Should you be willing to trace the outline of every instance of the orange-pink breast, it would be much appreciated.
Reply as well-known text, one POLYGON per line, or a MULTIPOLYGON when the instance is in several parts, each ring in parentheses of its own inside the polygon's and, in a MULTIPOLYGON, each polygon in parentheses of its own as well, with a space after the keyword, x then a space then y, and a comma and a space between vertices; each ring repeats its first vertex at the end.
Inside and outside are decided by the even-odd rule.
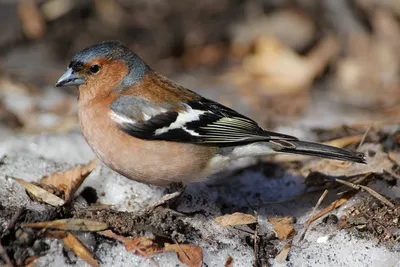
POLYGON ((164 186, 176 182, 182 182, 186 184, 200 181, 205 178, 210 174, 209 161, 210 157, 216 152, 216 148, 197 145, 163 141, 150 141, 135 138, 121 131, 111 118, 109 106, 114 99, 111 97, 100 101, 93 99, 85 103, 80 100, 79 107, 79 118, 82 131, 85 138, 94 151, 98 156, 107 166, 130 179, 145 183, 164 186))

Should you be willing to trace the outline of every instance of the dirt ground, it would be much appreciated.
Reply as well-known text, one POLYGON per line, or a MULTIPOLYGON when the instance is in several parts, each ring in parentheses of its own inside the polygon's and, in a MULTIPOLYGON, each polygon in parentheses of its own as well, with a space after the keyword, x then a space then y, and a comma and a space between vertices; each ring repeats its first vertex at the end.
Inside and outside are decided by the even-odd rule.
POLYGON ((187 1, 39 0, 0 3, 0 96, 0 266, 398 266, 400 259, 400 59, 400 6, 397 1, 357 0, 256 0, 187 1), (54 88, 55 83, 75 53, 91 44, 114 39, 122 41, 159 72, 189 88, 253 118, 265 128, 296 136, 309 141, 317 141, 365 153, 367 165, 300 156, 284 155, 239 160, 205 182, 188 186, 179 201, 147 211, 143 208, 164 196, 164 189, 131 181, 114 172, 98 161, 80 133, 77 115, 76 88, 54 88))

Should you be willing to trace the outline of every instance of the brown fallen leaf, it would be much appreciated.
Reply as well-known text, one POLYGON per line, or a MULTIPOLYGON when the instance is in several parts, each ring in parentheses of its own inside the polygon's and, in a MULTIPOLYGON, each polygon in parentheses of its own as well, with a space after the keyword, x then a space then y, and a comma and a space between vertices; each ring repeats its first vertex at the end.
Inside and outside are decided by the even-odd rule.
POLYGON ((62 239, 66 237, 67 237, 67 232, 63 231, 55 230, 51 231, 46 231, 46 236, 47 238, 62 239))
POLYGON ((223 226, 243 225, 252 224, 257 222, 257 218, 253 215, 236 212, 236 213, 224 215, 219 217, 215 218, 215 221, 218 225, 223 226))
POLYGON ((234 262, 233 258, 230 256, 228 256, 225 262, 224 266, 227 267, 232 267, 234 262))
POLYGON ((286 244, 279 253, 276 258, 276 262, 279 264, 283 264, 286 260, 292 246, 292 243, 290 242, 286 244))
POLYGON ((135 250, 135 254, 141 255, 145 254, 149 255, 162 252, 162 249, 155 243, 152 240, 145 237, 141 237, 141 236, 135 238, 127 237, 116 234, 110 230, 107 230, 100 233, 100 234, 119 241, 123 243, 124 244, 127 251, 131 251, 135 250))
POLYGON ((97 164, 97 159, 94 159, 87 164, 70 169, 63 172, 57 172, 45 177, 40 179, 40 183, 48 185, 51 185, 60 190, 64 193, 64 197, 66 202, 71 201, 74 194, 86 178, 93 171, 97 164))
POLYGON ((22 227, 37 228, 42 228, 49 229, 47 228, 55 229, 73 231, 90 231, 92 232, 106 230, 109 226, 105 223, 86 219, 61 219, 59 220, 49 221, 45 222, 29 223, 23 224, 22 227))
POLYGON ((190 267, 201 267, 203 264, 203 255, 202 248, 198 246, 186 244, 171 244, 165 243, 164 251, 175 251, 177 254, 178 258, 182 263, 186 264, 190 267))
POLYGON ((30 183, 18 178, 13 178, 14 180, 20 184, 31 194, 40 201, 42 201, 50 205, 58 207, 64 205, 66 202, 64 200, 57 196, 34 184, 30 183))
POLYGON ((100 265, 86 246, 77 238, 72 234, 68 233, 66 238, 63 239, 64 245, 73 251, 80 258, 86 262, 90 265, 96 267, 100 267, 100 265))
POLYGON ((25 259, 24 262, 25 267, 29 267, 30 266, 34 267, 35 265, 34 261, 42 256, 36 255, 32 256, 31 256, 25 259))
POLYGON ((74 8, 74 1, 72 0, 52 0, 50 1, 46 1, 42 3, 41 7, 41 11, 48 22, 56 19, 62 16, 67 13, 72 9, 74 8))
POLYGON ((30 39, 39 39, 45 35, 46 29, 46 24, 44 19, 39 9, 36 1, 32 0, 26 0, 22 1, 18 1, 18 14, 20 18, 24 34, 30 39))
POLYGON ((273 225, 275 233, 276 233, 278 238, 281 240, 286 240, 292 237, 296 232, 295 228, 290 224, 294 223, 294 218, 292 217, 286 216, 288 217, 268 217, 267 220, 273 225))
POLYGON ((342 148, 346 147, 352 144, 360 142, 363 138, 364 136, 365 135, 362 134, 358 135, 348 136, 332 140, 324 142, 324 144, 337 147, 342 148))
POLYGON ((298 9, 282 9, 280 8, 264 16, 256 16, 253 18, 245 21, 241 21, 236 25, 233 26, 231 32, 231 38, 232 54, 238 57, 243 57, 251 51, 251 46, 254 40, 261 36, 275 36, 287 46, 297 51, 302 50, 308 46, 313 39, 316 31, 316 25, 313 23, 312 18, 298 9))

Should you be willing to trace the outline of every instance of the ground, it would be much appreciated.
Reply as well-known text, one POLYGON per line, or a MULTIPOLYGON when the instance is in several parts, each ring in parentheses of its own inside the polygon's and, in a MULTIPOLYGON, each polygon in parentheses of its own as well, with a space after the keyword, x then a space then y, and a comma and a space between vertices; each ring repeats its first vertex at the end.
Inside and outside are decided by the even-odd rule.
POLYGON ((397 266, 400 261, 400 95, 399 76, 400 10, 397 1, 328 0, 221 1, 217 7, 213 1, 136 1, 113 1, 105 0, 83 1, 33 0, 0 4, 0 33, 0 265, 37 266, 201 266, 244 266, 397 266), (189 185, 180 200, 147 212, 142 209, 164 196, 164 189, 131 181, 111 170, 100 162, 90 162, 96 157, 81 135, 77 115, 76 88, 54 88, 55 83, 74 54, 88 45, 110 39, 120 39, 158 71, 200 94, 224 104, 256 120, 263 127, 310 141, 317 141, 365 153, 368 165, 354 164, 297 156, 272 156, 239 160, 204 182, 189 185), (56 207, 40 201, 37 195, 28 193, 20 183, 26 182, 25 186, 40 185, 47 196, 59 196, 63 202, 72 184, 73 173, 87 177, 66 203, 56 207), (44 182, 40 179, 49 175, 59 177, 58 184, 44 182), (28 224, 49 221, 46 227, 28 224))

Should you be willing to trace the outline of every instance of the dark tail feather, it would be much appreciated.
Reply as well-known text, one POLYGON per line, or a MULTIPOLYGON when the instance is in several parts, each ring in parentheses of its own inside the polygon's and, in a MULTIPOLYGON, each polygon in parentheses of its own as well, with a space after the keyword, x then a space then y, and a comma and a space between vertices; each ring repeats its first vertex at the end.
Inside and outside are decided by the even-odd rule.
POLYGON ((279 152, 284 152, 288 153, 305 155, 314 156, 331 159, 335 159, 344 161, 348 161, 360 163, 366 163, 365 158, 363 153, 357 152, 353 152, 343 149, 326 145, 311 142, 299 141, 294 141, 284 141, 283 146, 284 143, 293 145, 292 147, 286 146, 282 149, 279 150, 279 152))

